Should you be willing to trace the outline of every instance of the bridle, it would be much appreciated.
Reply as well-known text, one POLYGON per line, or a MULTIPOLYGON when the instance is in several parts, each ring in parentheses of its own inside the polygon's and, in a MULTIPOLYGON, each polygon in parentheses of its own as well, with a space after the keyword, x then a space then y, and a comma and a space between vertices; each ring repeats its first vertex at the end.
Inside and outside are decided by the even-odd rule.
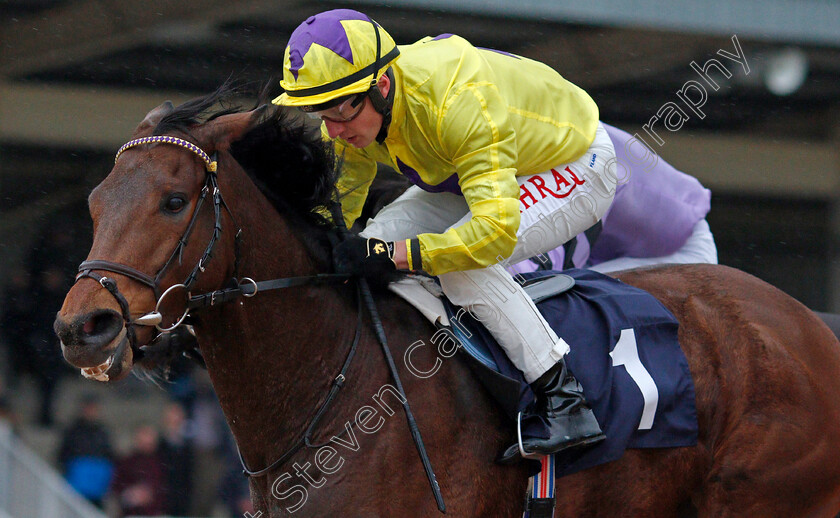
MULTIPOLYGON (((191 151, 205 163, 205 182, 189 223, 170 256, 154 276, 150 275, 130 266, 106 260, 89 260, 81 263, 76 278, 76 282, 84 278, 90 278, 100 283, 115 299, 120 307, 127 335, 128 343, 137 360, 143 356, 143 350, 138 346, 134 326, 153 326, 162 332, 172 331, 184 322, 191 309, 188 305, 179 319, 169 327, 161 327, 162 319, 160 308, 163 300, 175 290, 182 289, 188 294, 196 282, 199 274, 204 271, 222 231, 222 207, 226 210, 233 221, 233 216, 226 204, 218 187, 216 154, 212 157, 196 145, 186 140, 172 136, 150 136, 131 140, 120 147, 115 157, 115 164, 123 152, 138 145, 160 143, 179 146, 191 151), (213 232, 203 254, 191 272, 183 282, 161 289, 161 281, 176 259, 181 262, 183 252, 195 227, 200 210, 208 197, 212 197, 215 221, 213 232), (127 300, 119 290, 116 281, 109 277, 101 275, 96 271, 104 271, 123 275, 153 290, 156 303, 154 311, 132 320, 127 300)), ((239 243, 241 239, 241 229, 237 229, 235 240, 234 279, 239 260, 239 243)), ((242 279, 246 282, 253 283, 252 279, 242 279)))
POLYGON ((225 202, 218 186, 217 171, 218 165, 216 152, 212 157, 192 142, 173 136, 151 136, 131 140, 120 148, 115 157, 115 163, 125 150, 142 144, 160 143, 179 146, 192 152, 205 163, 205 183, 188 225, 168 259, 154 276, 150 275, 130 266, 106 260, 88 260, 80 264, 76 282, 83 278, 90 278, 100 283, 115 299, 120 307, 129 342, 136 359, 142 358, 143 349, 137 345, 134 326, 153 326, 162 333, 170 332, 184 323, 192 310, 216 305, 231 301, 241 296, 251 297, 262 291, 311 284, 321 284, 346 281, 350 276, 346 274, 320 274, 298 277, 291 277, 258 282, 248 277, 238 279, 242 230, 238 226, 234 240, 234 260, 233 277, 228 287, 195 296, 191 293, 200 273, 204 272, 222 232, 222 208, 235 221, 233 215, 225 202), (161 281, 176 258, 181 262, 183 252, 194 229, 201 208, 208 196, 212 198, 215 221, 212 234, 203 254, 193 269, 183 282, 161 289, 161 281), (136 319, 131 319, 128 301, 119 290, 116 281, 109 277, 100 275, 97 271, 104 271, 122 275, 136 281, 153 290, 156 302, 154 310, 136 319), (168 295, 177 290, 183 290, 187 295, 187 302, 183 313, 175 323, 168 327, 162 327, 161 303, 168 295))
MULTIPOLYGON (((296 286, 346 282, 352 276, 344 273, 332 273, 282 278, 258 282, 250 278, 237 279, 242 230, 238 227, 234 241, 234 271, 230 286, 208 293, 192 296, 191 291, 200 273, 204 271, 222 231, 222 207, 235 220, 218 187, 217 172, 217 152, 211 157, 198 146, 182 138, 171 136, 150 136, 131 140, 120 147, 115 157, 115 163, 124 151, 139 145, 157 143, 176 145, 192 152, 205 163, 205 184, 187 227, 169 258, 153 277, 127 265, 105 260, 89 260, 80 264, 76 282, 83 278, 90 278, 100 283, 116 300, 120 307, 129 344, 136 360, 143 357, 143 350, 138 346, 134 326, 153 326, 161 332, 171 332, 186 321, 191 310, 229 302, 241 296, 251 297, 262 291, 296 286), (215 221, 212 236, 199 261, 184 281, 161 290, 161 280, 176 258, 181 262, 183 251, 195 226, 200 209, 208 196, 212 196, 215 221), (116 281, 95 271, 104 271, 123 275, 144 285, 153 290, 156 302, 155 310, 132 321, 128 302, 119 290, 116 281), (183 315, 171 327, 162 327, 161 304, 168 294, 182 288, 188 295, 183 315)), ((317 425, 343 385, 361 335, 363 300, 368 308, 376 333, 384 352, 397 389, 401 395, 410 430, 439 509, 445 513, 445 505, 415 420, 412 414, 384 335, 384 330, 379 318, 366 279, 359 278, 357 292, 359 311, 354 339, 339 374, 335 377, 326 398, 317 410, 303 434, 280 458, 261 470, 250 470, 240 454, 243 473, 252 477, 264 476, 290 459, 292 455, 304 447, 315 448, 322 446, 311 444, 311 437, 317 425)), ((347 233, 339 203, 334 203, 331 209, 341 232, 347 233)))

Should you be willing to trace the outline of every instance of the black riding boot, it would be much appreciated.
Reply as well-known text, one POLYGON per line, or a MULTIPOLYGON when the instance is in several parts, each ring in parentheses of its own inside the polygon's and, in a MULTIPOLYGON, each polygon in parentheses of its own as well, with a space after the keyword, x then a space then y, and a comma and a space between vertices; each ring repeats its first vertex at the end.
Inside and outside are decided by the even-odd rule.
MULTIPOLYGON (((581 385, 568 370, 564 358, 553 367, 530 385, 537 396, 537 415, 523 416, 523 419, 541 419, 550 433, 549 439, 528 437, 523 439, 522 445, 526 455, 543 456, 579 446, 589 445, 602 441, 605 437, 589 405, 584 398, 581 385)), ((518 443, 507 448, 497 460, 503 464, 517 461, 522 459, 518 443)))

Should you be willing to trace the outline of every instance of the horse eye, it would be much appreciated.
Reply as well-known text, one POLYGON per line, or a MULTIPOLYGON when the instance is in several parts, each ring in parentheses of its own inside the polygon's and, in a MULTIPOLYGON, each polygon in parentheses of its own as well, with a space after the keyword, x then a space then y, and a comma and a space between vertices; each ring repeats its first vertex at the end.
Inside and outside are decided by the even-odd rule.
POLYGON ((174 194, 167 199, 164 204, 164 210, 171 213, 177 213, 181 211, 187 204, 185 197, 181 194, 174 194))

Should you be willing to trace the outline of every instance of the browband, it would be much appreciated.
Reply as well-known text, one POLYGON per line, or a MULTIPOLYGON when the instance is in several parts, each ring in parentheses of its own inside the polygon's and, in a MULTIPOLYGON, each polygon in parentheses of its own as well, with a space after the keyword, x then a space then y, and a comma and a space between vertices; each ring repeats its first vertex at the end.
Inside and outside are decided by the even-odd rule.
POLYGON ((122 153, 128 149, 139 145, 151 143, 166 143, 176 145, 192 151, 194 153, 205 162, 207 171, 215 173, 217 169, 217 162, 211 159, 209 155, 196 145, 190 142, 180 138, 171 136, 150 136, 131 140, 120 147, 115 157, 115 163, 122 153))

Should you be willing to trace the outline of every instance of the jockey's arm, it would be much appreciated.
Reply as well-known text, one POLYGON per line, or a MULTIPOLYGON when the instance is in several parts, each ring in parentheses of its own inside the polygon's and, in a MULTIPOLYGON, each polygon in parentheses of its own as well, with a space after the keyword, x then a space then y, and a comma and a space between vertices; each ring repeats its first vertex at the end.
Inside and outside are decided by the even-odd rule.
POLYGON ((507 105, 493 84, 475 83, 464 87, 459 93, 448 98, 441 112, 437 131, 438 141, 433 151, 448 157, 458 176, 459 186, 470 210, 471 218, 439 234, 420 234, 418 238, 423 270, 433 275, 439 275, 447 272, 483 268, 497 263, 511 254, 516 244, 516 234, 520 224, 519 203, 519 186, 516 180, 517 147, 515 130, 508 118, 507 105))

